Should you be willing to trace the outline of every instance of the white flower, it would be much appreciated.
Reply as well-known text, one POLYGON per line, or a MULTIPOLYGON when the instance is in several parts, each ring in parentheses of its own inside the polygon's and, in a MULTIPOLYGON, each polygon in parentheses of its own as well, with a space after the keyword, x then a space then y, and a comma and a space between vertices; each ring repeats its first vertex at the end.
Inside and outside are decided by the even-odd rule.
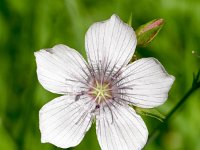
POLYGON ((108 20, 93 24, 86 33, 85 41, 86 51, 88 59, 88 64, 76 50, 64 45, 57 45, 49 49, 45 49, 35 52, 37 67, 37 71, 38 79, 44 88, 51 92, 65 95, 56 98, 42 107, 39 113, 39 123, 42 136, 41 139, 43 143, 48 142, 62 148, 73 147, 80 143, 84 136, 91 126, 94 119, 96 120, 96 133, 102 150, 139 150, 143 148, 146 143, 148 135, 148 131, 144 122, 140 116, 128 105, 130 104, 138 107, 147 108, 152 108, 163 104, 167 99, 169 90, 174 81, 174 77, 167 74, 163 66, 155 58, 144 58, 128 64, 135 50, 136 44, 136 36, 132 28, 126 24, 122 22, 118 16, 114 15, 108 20))

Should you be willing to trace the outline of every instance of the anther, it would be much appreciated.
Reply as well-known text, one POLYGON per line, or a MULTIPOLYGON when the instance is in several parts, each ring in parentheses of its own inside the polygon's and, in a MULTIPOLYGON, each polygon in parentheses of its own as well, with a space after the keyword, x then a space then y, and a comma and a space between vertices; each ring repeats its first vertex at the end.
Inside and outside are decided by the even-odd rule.
POLYGON ((81 95, 79 93, 77 96, 76 94, 75 101, 78 101, 79 100, 81 95))
POLYGON ((98 103, 95 108, 95 109, 99 109, 100 107, 100 105, 98 103))
POLYGON ((81 98, 79 97, 85 94, 85 92, 83 91, 81 91, 81 93, 76 95, 75 100, 76 101, 77 101, 81 98))

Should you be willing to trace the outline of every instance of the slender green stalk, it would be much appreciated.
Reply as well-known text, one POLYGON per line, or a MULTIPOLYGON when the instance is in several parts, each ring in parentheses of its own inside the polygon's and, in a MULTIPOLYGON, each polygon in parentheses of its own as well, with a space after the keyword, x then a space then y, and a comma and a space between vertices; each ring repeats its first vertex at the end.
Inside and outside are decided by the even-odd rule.
POLYGON ((160 134, 161 129, 165 127, 167 124, 169 120, 173 115, 188 99, 199 87, 200 89, 200 82, 198 82, 200 75, 200 70, 195 78, 195 75, 194 78, 192 86, 188 91, 181 99, 176 105, 169 113, 164 120, 163 123, 159 124, 155 130, 149 135, 149 139, 147 144, 148 144, 160 134))

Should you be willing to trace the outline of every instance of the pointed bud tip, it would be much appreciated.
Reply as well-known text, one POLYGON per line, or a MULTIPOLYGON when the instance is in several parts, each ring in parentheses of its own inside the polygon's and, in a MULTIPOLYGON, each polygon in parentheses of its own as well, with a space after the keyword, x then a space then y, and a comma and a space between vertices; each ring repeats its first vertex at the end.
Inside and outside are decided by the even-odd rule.
POLYGON ((164 19, 157 19, 153 21, 152 22, 147 24, 145 28, 144 27, 143 32, 145 32, 149 30, 154 29, 154 28, 162 26, 164 23, 164 19))
POLYGON ((164 19, 160 18, 162 19, 155 19, 139 27, 136 31, 136 33, 138 41, 138 46, 145 46, 153 40, 159 31, 160 31, 164 24, 164 19))

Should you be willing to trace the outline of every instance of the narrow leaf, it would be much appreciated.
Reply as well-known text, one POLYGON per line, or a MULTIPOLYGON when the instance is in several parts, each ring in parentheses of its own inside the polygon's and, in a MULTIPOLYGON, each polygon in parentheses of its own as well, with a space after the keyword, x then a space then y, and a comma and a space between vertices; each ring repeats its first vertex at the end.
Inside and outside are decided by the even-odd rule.
POLYGON ((143 115, 154 118, 162 122, 163 122, 163 121, 165 118, 166 117, 162 114, 156 109, 146 109, 142 108, 134 107, 135 110, 138 114, 143 115))

